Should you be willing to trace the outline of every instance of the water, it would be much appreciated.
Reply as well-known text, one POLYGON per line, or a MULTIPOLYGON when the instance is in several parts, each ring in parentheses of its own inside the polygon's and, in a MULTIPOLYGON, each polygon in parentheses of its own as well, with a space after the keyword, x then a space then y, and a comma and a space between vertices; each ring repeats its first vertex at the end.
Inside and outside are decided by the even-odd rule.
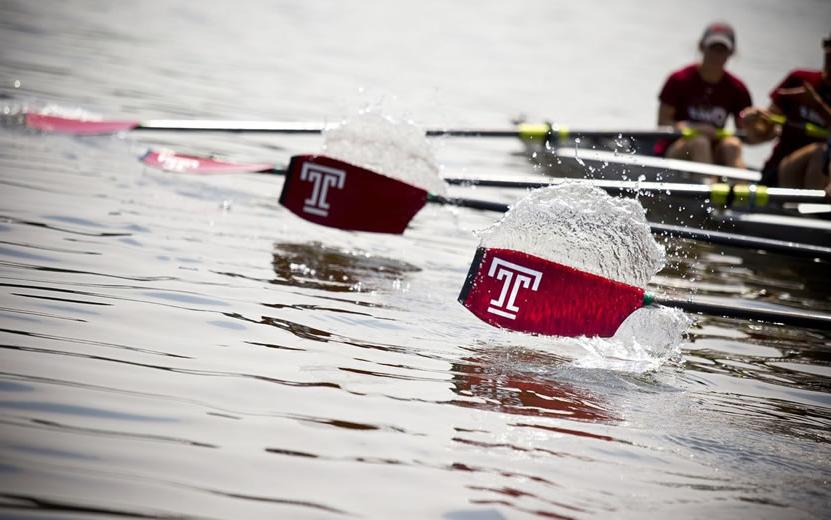
POLYGON ((478 233, 484 247, 498 247, 521 251, 627 284, 642 287, 665 265, 665 250, 651 234, 643 207, 636 200, 611 197, 602 189, 579 183, 569 183, 535 190, 516 203, 499 221, 478 233))
POLYGON ((408 121, 400 121, 385 115, 377 109, 363 111, 354 117, 325 132, 322 151, 326 155, 395 178, 428 191, 433 194, 442 195, 447 194, 447 185, 439 176, 440 167, 423 129, 408 121))
MULTIPOLYGON (((78 139, 0 128, 0 265, 2 338, 0 360, 0 502, 4 516, 88 518, 122 516, 372 518, 699 517, 825 518, 829 512, 830 336, 818 332, 719 318, 699 318, 680 345, 680 358, 659 358, 664 336, 645 342, 640 365, 634 352, 598 353, 579 340, 558 342, 489 328, 455 301, 478 241, 473 232, 495 222, 495 214, 433 206, 422 209, 403 236, 346 233, 302 222, 276 204, 282 180, 265 175, 183 176, 146 169, 135 159, 149 146, 283 165, 292 154, 320 152, 321 137, 149 134, 78 139)), ((831 6, 821 2, 639 3, 606 2, 428 3, 251 2, 228 3, 140 2, 0 2, 0 93, 4 107, 37 104, 122 118, 195 117, 342 122, 368 106, 427 127, 501 127, 518 114, 585 127, 646 127, 654 123, 657 90, 669 70, 693 59, 697 34, 712 18, 730 19, 737 28, 740 53, 731 63, 759 101, 790 67, 820 65, 819 39, 827 30, 831 6)), ((673 240, 666 243, 668 264, 649 284, 650 291, 726 298, 733 303, 831 311, 826 264, 673 240)), ((431 144, 443 173, 526 175, 531 167, 518 142, 447 139, 431 144)), ((523 194, 454 188, 450 193, 511 202, 523 194)))

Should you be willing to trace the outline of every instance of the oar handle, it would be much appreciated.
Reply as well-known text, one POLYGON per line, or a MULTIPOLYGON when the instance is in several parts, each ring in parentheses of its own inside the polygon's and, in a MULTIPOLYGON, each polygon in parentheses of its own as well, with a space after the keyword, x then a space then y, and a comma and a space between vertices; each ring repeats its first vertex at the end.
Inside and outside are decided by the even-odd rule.
POLYGON ((831 316, 823 314, 792 310, 786 310, 766 309, 718 303, 712 303, 691 299, 684 299, 649 295, 646 299, 647 303, 676 307, 689 312, 732 318, 754 320, 777 323, 793 326, 826 330, 831 330, 831 316))
MULTIPOLYGON (((718 139, 722 139, 733 136, 744 139, 746 136, 744 132, 721 128, 717 128, 715 132, 715 137, 718 139)), ((680 136, 686 139, 688 139, 699 136, 703 133, 696 128, 686 127, 679 130, 680 136)))
POLYGON ((809 122, 801 122, 788 120, 784 115, 776 114, 770 114, 766 117, 772 122, 783 126, 787 126, 801 130, 807 136, 816 138, 825 139, 829 138, 831 135, 831 130, 809 122))

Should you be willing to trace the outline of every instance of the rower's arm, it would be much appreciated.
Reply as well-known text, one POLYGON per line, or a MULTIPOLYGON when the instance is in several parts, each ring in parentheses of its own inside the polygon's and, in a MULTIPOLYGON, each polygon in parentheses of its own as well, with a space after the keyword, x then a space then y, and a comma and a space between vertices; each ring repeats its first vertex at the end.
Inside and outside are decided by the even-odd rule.
POLYGON ((658 118, 657 122, 658 126, 674 126, 675 122, 674 120, 675 112, 675 108, 672 106, 664 103, 660 103, 659 107, 658 118))

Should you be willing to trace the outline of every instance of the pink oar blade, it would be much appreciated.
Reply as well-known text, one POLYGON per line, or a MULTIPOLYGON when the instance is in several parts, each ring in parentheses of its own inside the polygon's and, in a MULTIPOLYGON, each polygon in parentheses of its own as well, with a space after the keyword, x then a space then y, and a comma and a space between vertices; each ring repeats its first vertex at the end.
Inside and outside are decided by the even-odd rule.
POLYGON ((590 336, 611 337, 630 314, 644 305, 644 289, 622 283, 519 251, 497 248, 478 248, 466 280, 458 300, 478 318, 494 326, 527 333, 557 336, 590 336))
POLYGON ((266 163, 236 163, 209 158, 187 155, 165 150, 160 151, 150 150, 140 159, 145 165, 166 171, 182 173, 200 173, 204 174, 221 173, 242 173, 263 172, 273 170, 273 165, 266 163))
POLYGON ((410 221, 425 204, 428 196, 426 191, 396 179, 326 156, 303 155, 292 157, 287 173, 279 203, 301 218, 322 225, 348 230, 401 234, 405 230, 410 221))
POLYGON ((25 113, 25 123, 28 128, 44 132, 69 134, 76 135, 95 135, 116 133, 133 129, 141 124, 137 121, 118 120, 96 121, 79 119, 33 113, 25 113))

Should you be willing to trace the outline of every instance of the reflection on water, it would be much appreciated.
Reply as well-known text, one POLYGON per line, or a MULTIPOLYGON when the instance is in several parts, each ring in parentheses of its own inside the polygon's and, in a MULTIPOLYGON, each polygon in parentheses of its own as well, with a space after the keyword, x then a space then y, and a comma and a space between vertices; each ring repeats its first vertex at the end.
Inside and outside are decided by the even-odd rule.
POLYGON ((566 365, 567 361, 548 354, 526 349, 513 349, 508 345, 477 350, 476 355, 466 357, 452 365, 453 391, 466 399, 454 401, 455 405, 516 415, 542 417, 601 423, 619 421, 613 411, 604 406, 600 398, 590 392, 556 380, 554 368, 558 365, 566 365), (532 367, 547 367, 545 371, 533 371, 532 367))
POLYGON ((308 243, 275 243, 272 264, 276 277, 272 283, 289 285, 338 292, 373 290, 383 283, 398 281, 407 274, 419 271, 418 267, 396 259, 385 258, 354 250, 341 250, 318 242, 308 243))

